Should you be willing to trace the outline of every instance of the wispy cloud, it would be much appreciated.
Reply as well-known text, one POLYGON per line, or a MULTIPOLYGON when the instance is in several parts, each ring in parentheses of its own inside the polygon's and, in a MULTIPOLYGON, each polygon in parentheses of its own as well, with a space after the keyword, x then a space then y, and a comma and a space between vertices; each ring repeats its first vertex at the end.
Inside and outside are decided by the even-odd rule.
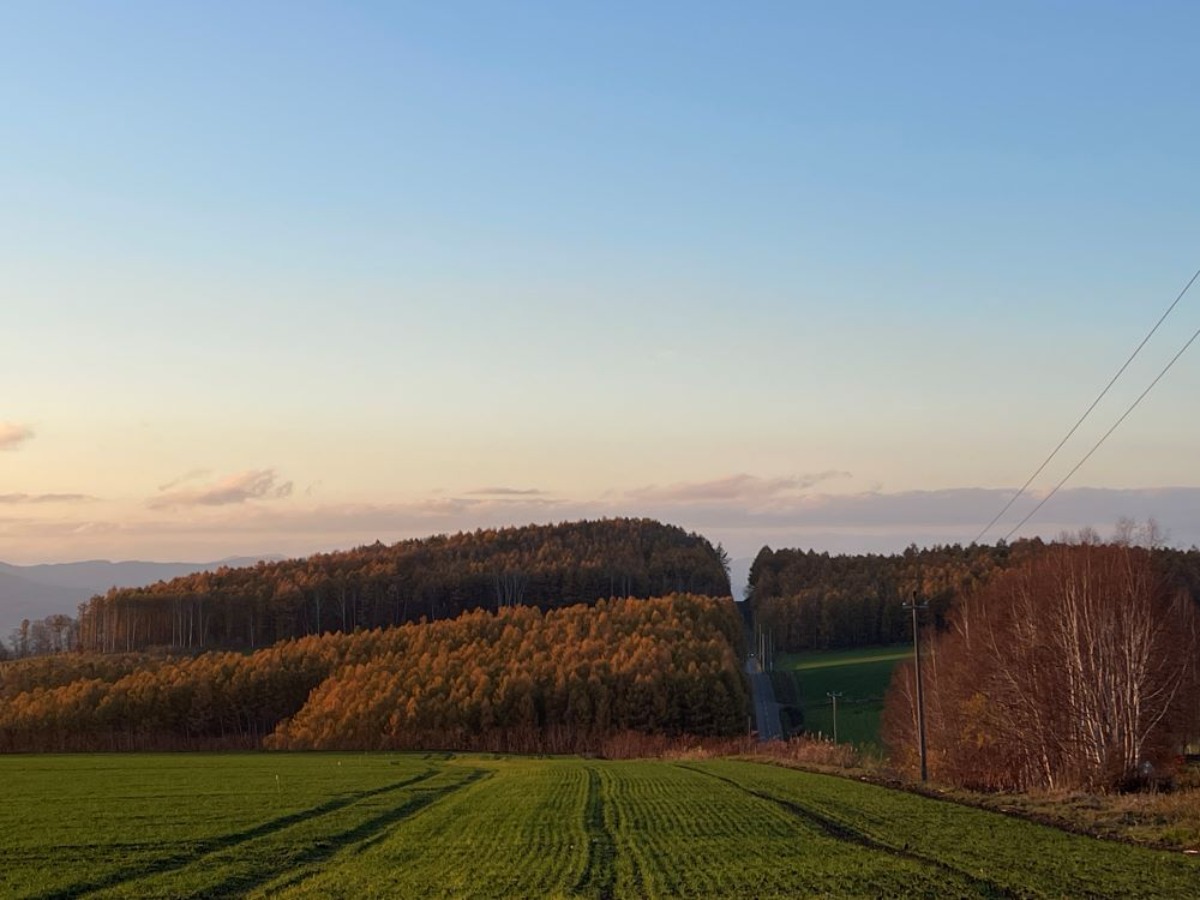
POLYGON ((34 432, 29 426, 11 422, 0 422, 0 450, 13 450, 25 443, 34 436, 34 432))
MULTIPOLYGON (((154 509, 163 509, 176 507, 219 506, 242 504, 252 500, 270 500, 286 498, 293 493, 293 481, 281 481, 274 469, 246 470, 227 476, 214 483, 191 489, 178 490, 160 489, 160 495, 150 499, 147 505, 154 509)), ((178 478, 173 484, 180 483, 178 478)))
MULTIPOLYGON (((752 556, 761 546, 814 548, 834 552, 893 552, 909 546, 969 542, 1012 494, 1010 490, 973 487, 928 491, 823 493, 798 487, 816 476, 778 478, 737 475, 694 484, 635 491, 617 490, 588 498, 549 498, 536 495, 426 495, 385 503, 275 503, 262 501, 290 495, 290 486, 269 469, 243 473, 187 491, 156 497, 141 516, 105 521, 66 513, 70 505, 38 507, 45 512, 34 519, 27 500, 8 501, 9 516, 0 515, 0 542, 7 552, 32 560, 97 557, 195 559, 273 551, 296 555, 362 544, 480 528, 621 516, 645 516, 676 524, 723 542, 735 556, 752 556), (176 515, 174 508, 208 508, 205 516, 176 515)), ((1107 534, 1122 515, 1141 521, 1155 517, 1175 546, 1200 543, 1195 511, 1200 508, 1200 486, 1143 489, 1074 488, 1061 491, 1020 533, 1052 538, 1063 531, 1090 525, 1107 534)), ((1010 512, 1009 527, 1036 503, 1036 497, 1024 498, 1010 512)), ((1002 523, 984 538, 993 543, 1007 532, 1002 523)))
POLYGON ((743 473, 701 482, 679 482, 663 486, 653 485, 630 490, 625 495, 633 500, 678 503, 714 502, 761 503, 795 496, 823 482, 833 479, 851 477, 851 473, 837 470, 828 470, 823 472, 782 477, 764 478, 743 473))
POLYGON ((207 477, 211 474, 211 470, 199 468, 193 469, 166 483, 158 486, 158 492, 166 492, 178 487, 183 484, 207 477))
POLYGON ((515 488, 509 487, 496 486, 473 489, 465 492, 468 496, 515 496, 519 497, 530 496, 543 496, 547 493, 539 489, 531 488, 515 488))
POLYGON ((16 493, 0 494, 0 504, 14 505, 19 504, 36 504, 90 502, 98 499, 90 495, 78 493, 48 493, 38 494, 16 493))

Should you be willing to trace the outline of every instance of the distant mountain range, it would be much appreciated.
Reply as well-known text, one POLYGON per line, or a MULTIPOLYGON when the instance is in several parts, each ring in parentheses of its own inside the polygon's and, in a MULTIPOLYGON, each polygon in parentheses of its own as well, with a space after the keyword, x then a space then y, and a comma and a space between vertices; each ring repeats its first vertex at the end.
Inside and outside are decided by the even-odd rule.
POLYGON ((11 632, 24 619, 34 620, 61 613, 75 616, 78 605, 96 594, 102 594, 112 587, 137 587, 202 571, 214 570, 223 566, 234 567, 251 566, 262 560, 279 560, 278 556, 238 557, 203 563, 125 561, 117 562, 98 560, 71 563, 19 566, 0 562, 0 639, 7 640, 11 632))

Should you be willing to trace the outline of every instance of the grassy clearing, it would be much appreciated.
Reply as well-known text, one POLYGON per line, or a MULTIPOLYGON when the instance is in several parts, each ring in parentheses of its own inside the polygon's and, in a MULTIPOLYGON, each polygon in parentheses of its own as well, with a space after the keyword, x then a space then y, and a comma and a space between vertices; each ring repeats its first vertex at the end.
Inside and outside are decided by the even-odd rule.
POLYGON ((911 656, 911 645, 894 645, 846 651, 834 651, 779 655, 776 660, 776 672, 794 680, 796 693, 803 708, 805 728, 809 733, 833 734, 832 704, 827 694, 835 691, 843 694, 838 703, 838 739, 864 747, 879 746, 879 725, 884 696, 896 663, 911 656))
POLYGON ((0 757, 7 798, 0 810, 0 895, 18 897, 581 897, 1008 896, 1195 896, 1200 863, 1180 855, 1097 841, 1003 816, 846 780, 735 760, 611 762, 570 758, 358 754, 0 757))
POLYGON ((1080 792, 1055 792, 1020 794, 981 794, 952 790, 949 794, 986 808, 1018 813, 1029 818, 1055 823, 1067 828, 1101 836, 1200 852, 1200 765, 1192 764, 1180 772, 1176 790, 1103 795, 1080 792))

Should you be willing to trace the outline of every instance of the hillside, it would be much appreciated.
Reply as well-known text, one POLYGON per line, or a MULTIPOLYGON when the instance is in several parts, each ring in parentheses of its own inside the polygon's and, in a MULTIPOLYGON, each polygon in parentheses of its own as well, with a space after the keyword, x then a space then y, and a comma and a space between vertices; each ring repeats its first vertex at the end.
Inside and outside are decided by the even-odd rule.
POLYGON ((352 550, 188 576, 142 588, 114 590, 90 600, 79 621, 82 649, 108 652, 140 650, 153 647, 198 650, 214 648, 251 649, 306 635, 452 618, 467 610, 530 604, 545 609, 615 597, 649 597, 679 592, 728 597, 731 588, 724 556, 703 537, 648 519, 610 519, 549 525, 484 530, 403 541, 390 546, 377 543, 352 550))
POLYGON ((0 664, 0 751, 233 747, 269 746, 280 749, 355 749, 438 748, 573 752, 596 749, 613 733, 728 735, 744 732, 748 702, 740 668, 742 627, 731 600, 676 595, 662 599, 600 601, 593 607, 578 605, 543 612, 531 606, 464 613, 457 619, 346 634, 332 633, 287 641, 255 653, 209 652, 194 657, 166 658, 127 654, 69 654, 0 664))

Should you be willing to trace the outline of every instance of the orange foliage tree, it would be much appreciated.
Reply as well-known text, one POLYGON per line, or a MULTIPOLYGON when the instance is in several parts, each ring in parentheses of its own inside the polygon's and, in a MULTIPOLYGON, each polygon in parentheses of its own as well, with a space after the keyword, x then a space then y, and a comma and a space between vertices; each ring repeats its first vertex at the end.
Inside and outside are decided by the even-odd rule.
POLYGON ((78 655, 0 664, 0 750, 60 750, 261 746, 281 748, 445 748, 541 751, 595 750, 616 733, 727 735, 743 730, 748 702, 740 667, 742 630, 731 600, 677 595, 661 599, 608 601, 549 610, 525 606, 467 613, 454 620, 295 639, 249 655, 223 651, 168 659, 141 656, 78 655))

